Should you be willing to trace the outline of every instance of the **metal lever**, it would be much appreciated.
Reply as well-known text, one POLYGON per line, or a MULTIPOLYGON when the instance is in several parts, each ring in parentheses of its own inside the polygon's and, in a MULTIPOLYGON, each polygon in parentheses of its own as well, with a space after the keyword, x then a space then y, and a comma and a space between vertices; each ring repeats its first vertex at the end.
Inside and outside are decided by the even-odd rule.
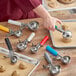
POLYGON ((20 51, 22 51, 26 49, 27 48, 27 44, 30 42, 32 42, 30 41, 34 38, 35 34, 33 31, 30 36, 25 40, 21 42, 20 40, 19 43, 17 45, 17 49, 20 51))
POLYGON ((56 58, 62 61, 62 63, 67 64, 70 62, 70 56, 63 56, 62 58, 62 56, 58 54, 58 52, 49 46, 46 46, 46 50, 50 53, 56 57, 58 57, 56 58))
POLYGON ((35 54, 37 51, 38 53, 38 50, 40 47, 44 45, 49 38, 48 36, 45 36, 43 40, 39 43, 37 45, 33 45, 32 43, 32 49, 31 47, 30 51, 35 54))
POLYGON ((10 29, 10 30, 9 34, 5 35, 8 37, 13 35, 17 37, 23 36, 22 35, 22 30, 20 30, 14 31, 10 29))
POLYGON ((10 42, 9 39, 10 38, 5 38, 5 41, 9 50, 9 55, 11 62, 11 63, 15 64, 17 61, 17 56, 15 56, 10 42))
POLYGON ((44 68, 49 68, 50 73, 54 75, 58 74, 61 70, 60 66, 58 65, 53 65, 52 61, 48 53, 45 53, 44 56, 46 60, 49 64, 47 65, 43 65, 44 68))

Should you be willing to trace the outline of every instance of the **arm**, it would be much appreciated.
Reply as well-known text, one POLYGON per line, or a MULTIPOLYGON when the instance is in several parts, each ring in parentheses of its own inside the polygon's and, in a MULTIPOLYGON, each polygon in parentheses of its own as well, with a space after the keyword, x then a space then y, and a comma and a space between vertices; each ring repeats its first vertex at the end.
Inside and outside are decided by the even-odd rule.
POLYGON ((16 4, 23 12, 27 13, 39 6, 41 4, 39 0, 13 0, 16 4))
POLYGON ((40 5, 32 11, 34 11, 34 12, 38 14, 42 19, 43 17, 44 27, 47 28, 49 30, 55 31, 53 30, 55 30, 55 26, 56 22, 59 22, 61 25, 61 21, 58 19, 51 16, 45 8, 41 5, 40 5))

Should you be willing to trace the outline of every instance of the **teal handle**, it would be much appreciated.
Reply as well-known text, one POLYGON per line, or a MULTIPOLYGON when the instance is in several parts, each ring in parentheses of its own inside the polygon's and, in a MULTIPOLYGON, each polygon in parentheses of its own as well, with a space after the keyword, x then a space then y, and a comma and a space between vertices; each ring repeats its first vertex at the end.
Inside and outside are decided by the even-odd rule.
POLYGON ((46 50, 53 55, 56 56, 58 55, 58 52, 52 48, 48 45, 47 47, 46 45, 46 50))

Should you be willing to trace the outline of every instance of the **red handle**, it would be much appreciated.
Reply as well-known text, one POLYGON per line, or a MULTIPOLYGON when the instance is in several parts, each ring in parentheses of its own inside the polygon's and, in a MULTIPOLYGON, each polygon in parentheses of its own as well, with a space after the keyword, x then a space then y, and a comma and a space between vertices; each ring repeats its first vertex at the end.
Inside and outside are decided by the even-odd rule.
POLYGON ((47 36, 43 37, 45 38, 39 43, 42 45, 46 44, 44 43, 50 38, 47 36))

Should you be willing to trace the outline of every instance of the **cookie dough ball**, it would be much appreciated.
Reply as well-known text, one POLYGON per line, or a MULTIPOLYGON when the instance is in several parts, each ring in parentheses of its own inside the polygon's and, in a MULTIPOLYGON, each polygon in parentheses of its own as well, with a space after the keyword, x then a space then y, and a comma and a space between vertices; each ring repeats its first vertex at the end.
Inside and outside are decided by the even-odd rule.
POLYGON ((19 64, 19 68, 22 69, 26 69, 26 66, 23 62, 19 64))
POLYGON ((0 72, 4 72, 6 70, 5 67, 0 65, 0 72))
POLYGON ((62 25, 62 29, 66 31, 67 30, 69 30, 69 26, 67 25, 62 25))
POLYGON ((69 4, 75 2, 76 0, 57 0, 60 2, 65 4, 69 4))
POLYGON ((48 6, 52 8, 56 8, 57 6, 58 5, 54 2, 50 2, 49 4, 48 2, 48 6))
POLYGON ((62 38, 62 40, 64 43, 68 43, 72 41, 72 38, 62 38))
POLYGON ((18 71, 14 71, 11 76, 20 76, 18 71))

